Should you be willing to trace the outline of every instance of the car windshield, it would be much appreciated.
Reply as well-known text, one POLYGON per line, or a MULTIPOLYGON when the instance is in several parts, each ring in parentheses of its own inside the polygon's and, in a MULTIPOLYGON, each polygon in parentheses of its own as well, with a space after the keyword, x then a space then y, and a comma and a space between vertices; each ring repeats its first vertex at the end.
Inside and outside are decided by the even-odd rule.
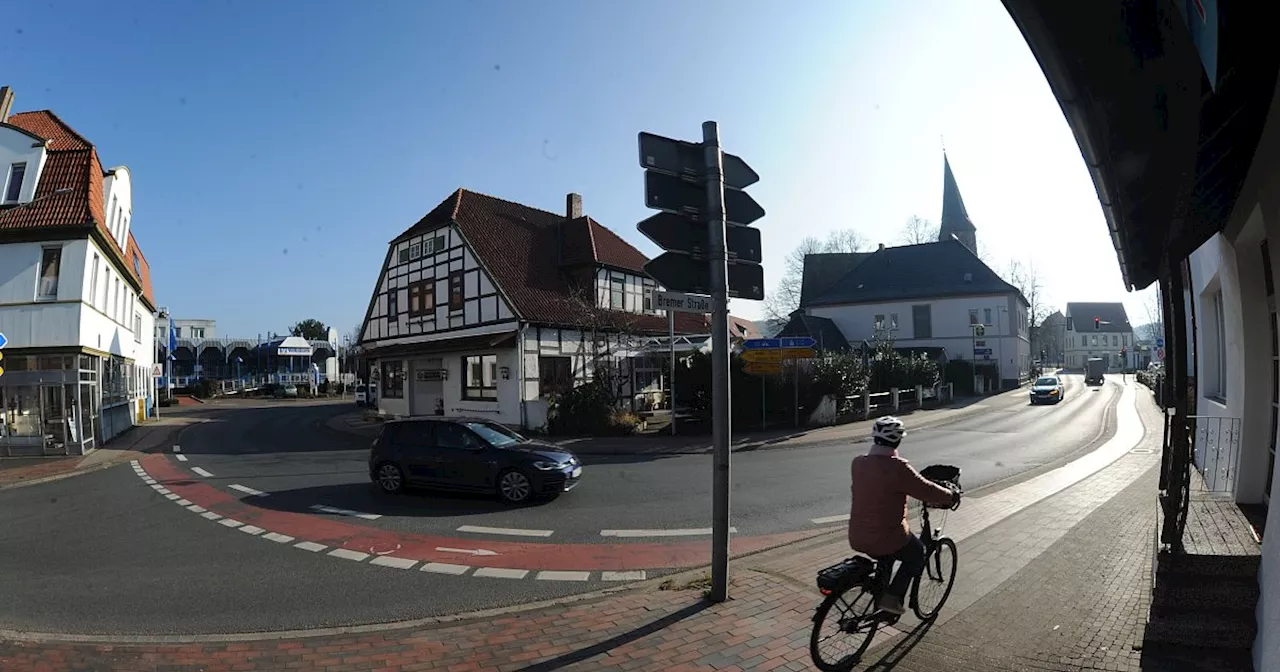
POLYGON ((493 446, 502 446, 525 442, 527 439, 519 434, 501 425, 491 423, 475 422, 470 422, 463 424, 493 446))
POLYGON ((1037 379, 1036 383, 1037 386, 1056 386, 1058 383, 1058 379, 1051 377, 1045 377, 1037 379))

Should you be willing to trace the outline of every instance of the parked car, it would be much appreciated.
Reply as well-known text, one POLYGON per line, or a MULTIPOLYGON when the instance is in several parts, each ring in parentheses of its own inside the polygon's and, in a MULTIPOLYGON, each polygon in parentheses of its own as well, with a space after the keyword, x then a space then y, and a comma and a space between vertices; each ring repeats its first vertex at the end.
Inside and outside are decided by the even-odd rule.
POLYGON ((581 462, 570 450, 555 445, 532 440, 497 422, 481 419, 457 418, 410 418, 386 422, 372 444, 368 466, 371 480, 385 493, 398 493, 408 486, 417 485, 440 489, 492 493, 508 504, 522 504, 536 497, 552 498, 577 486, 583 473, 581 462))
POLYGON ((368 405, 368 389, 366 385, 362 384, 358 384, 355 388, 355 402, 357 406, 362 407, 368 405))
POLYGON ((1053 376, 1045 376, 1037 379, 1030 389, 1030 403, 1034 405, 1043 402, 1053 403, 1055 404, 1061 401, 1065 393, 1065 388, 1060 378, 1053 376))
POLYGON ((296 385, 290 384, 286 384, 275 388, 273 396, 277 398, 298 398, 298 389, 296 385))

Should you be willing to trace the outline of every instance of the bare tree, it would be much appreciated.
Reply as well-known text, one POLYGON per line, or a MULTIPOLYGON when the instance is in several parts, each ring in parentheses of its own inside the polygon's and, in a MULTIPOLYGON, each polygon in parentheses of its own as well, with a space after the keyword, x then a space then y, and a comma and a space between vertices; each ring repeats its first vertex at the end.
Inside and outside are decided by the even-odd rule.
POLYGON ((1141 339, 1153 341, 1164 337, 1164 332, 1162 302, 1162 295, 1158 286, 1153 292, 1147 296, 1143 303, 1144 312, 1147 322, 1144 326, 1145 333, 1136 335, 1141 339))
MULTIPOLYGON (((1019 290, 1028 303, 1028 324, 1032 334, 1037 334, 1040 326, 1043 321, 1050 313, 1042 283, 1034 263, 1024 263, 1014 260, 1010 260, 1004 279, 1019 290)), ((1037 353, 1042 344, 1038 339, 1033 339, 1031 345, 1033 353, 1037 353)))
POLYGON ((940 228, 926 219, 913 215, 907 221, 898 239, 905 245, 910 245, 937 242, 939 237, 940 228))
POLYGON ((840 229, 829 232, 825 242, 813 237, 806 237, 784 259, 783 275, 774 290, 766 295, 765 304, 766 317, 771 321, 785 323, 799 305, 801 292, 805 255, 820 253, 846 253, 859 252, 866 248, 866 240, 854 229, 840 229))

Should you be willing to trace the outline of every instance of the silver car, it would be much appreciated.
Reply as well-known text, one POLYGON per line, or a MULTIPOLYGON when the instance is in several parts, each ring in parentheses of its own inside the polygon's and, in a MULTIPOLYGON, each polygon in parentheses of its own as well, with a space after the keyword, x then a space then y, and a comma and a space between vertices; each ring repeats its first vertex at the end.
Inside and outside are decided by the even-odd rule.
POLYGON ((1031 388, 1030 393, 1030 403, 1033 405, 1038 404, 1043 402, 1055 404, 1061 401, 1065 393, 1065 389, 1061 379, 1055 376, 1044 376, 1037 379, 1031 388))

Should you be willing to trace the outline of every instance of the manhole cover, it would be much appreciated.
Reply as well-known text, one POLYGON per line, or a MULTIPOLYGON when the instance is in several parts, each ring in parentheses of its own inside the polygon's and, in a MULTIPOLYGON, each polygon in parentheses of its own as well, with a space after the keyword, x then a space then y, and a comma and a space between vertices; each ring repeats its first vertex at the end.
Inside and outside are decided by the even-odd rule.
POLYGON ((1155 452, 1154 449, 1146 448, 1135 448, 1130 451, 1131 454, 1152 454, 1155 452))

